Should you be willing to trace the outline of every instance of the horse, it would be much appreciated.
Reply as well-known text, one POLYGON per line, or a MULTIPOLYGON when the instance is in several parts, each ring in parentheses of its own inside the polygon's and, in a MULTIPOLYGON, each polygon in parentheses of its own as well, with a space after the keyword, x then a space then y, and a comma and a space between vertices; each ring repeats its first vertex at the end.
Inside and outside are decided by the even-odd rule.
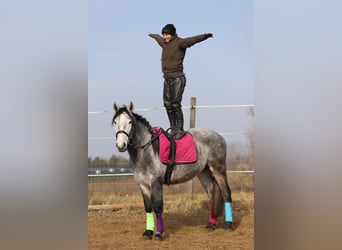
MULTIPOLYGON (((112 121, 112 126, 116 134, 116 146, 119 152, 124 152, 128 151, 130 166, 132 169, 134 178, 138 185, 142 194, 143 198, 146 215, 146 229, 143 234, 143 238, 152 239, 154 234, 155 239, 162 240, 165 234, 164 230, 163 215, 163 194, 164 176, 168 166, 160 161, 158 147, 159 149, 159 135, 154 132, 153 128, 147 120, 140 115, 133 112, 133 104, 131 100, 130 105, 124 105, 120 107, 114 102, 113 108, 115 112, 112 121)), ((218 217, 222 215, 225 207, 225 219, 224 228, 228 231, 233 231, 232 201, 231 192, 228 182, 226 172, 226 159, 227 147, 224 138, 218 133, 207 128, 191 128, 186 132, 192 135, 197 151, 197 159, 194 163, 180 164, 175 165, 170 180, 170 185, 187 182, 197 176, 209 199, 209 217, 206 228, 214 231, 217 226, 218 217)))

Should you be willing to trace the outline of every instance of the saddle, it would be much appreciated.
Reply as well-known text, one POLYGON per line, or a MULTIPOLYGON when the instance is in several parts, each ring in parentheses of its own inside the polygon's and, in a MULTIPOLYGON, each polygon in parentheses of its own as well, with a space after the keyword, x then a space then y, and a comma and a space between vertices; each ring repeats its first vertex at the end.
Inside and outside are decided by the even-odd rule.
POLYGON ((197 161, 197 150, 193 138, 191 134, 187 133, 180 139, 170 139, 167 133, 163 129, 159 128, 153 128, 154 133, 158 134, 159 140, 159 157, 161 162, 168 165, 166 171, 164 178, 164 183, 168 185, 170 184, 171 175, 174 167, 177 164, 182 164, 193 163, 197 161))
MULTIPOLYGON (((182 164, 193 163, 197 161, 197 151, 195 143, 191 134, 187 133, 180 139, 175 139, 176 152, 175 150, 174 164, 182 164)), ((153 128, 154 133, 159 134, 159 157, 161 162, 165 164, 169 164, 170 162, 169 156, 170 154, 171 142, 169 137, 167 133, 161 128, 153 128)))

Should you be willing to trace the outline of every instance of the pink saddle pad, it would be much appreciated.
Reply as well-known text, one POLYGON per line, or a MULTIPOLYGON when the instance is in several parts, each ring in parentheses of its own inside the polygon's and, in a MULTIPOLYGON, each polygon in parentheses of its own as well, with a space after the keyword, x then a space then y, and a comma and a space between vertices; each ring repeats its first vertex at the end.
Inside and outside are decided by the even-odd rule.
MULTIPOLYGON (((197 158, 197 152, 195 143, 191 134, 187 133, 180 139, 176 140, 175 139, 176 147, 175 164, 179 164, 192 163, 196 162, 197 158)), ((161 162, 165 164, 169 163, 169 160, 170 142, 166 134, 165 135, 165 131, 160 128, 153 128, 153 129, 155 133, 159 134, 159 155, 161 162)))

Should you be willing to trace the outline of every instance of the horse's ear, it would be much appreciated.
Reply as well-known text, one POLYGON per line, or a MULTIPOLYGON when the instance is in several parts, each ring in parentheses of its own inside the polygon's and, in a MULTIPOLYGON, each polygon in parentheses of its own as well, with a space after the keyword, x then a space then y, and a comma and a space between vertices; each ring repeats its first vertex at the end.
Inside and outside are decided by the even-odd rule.
POLYGON ((134 102, 130 101, 129 108, 130 112, 132 112, 134 107, 133 103, 134 102))
POLYGON ((116 103, 115 101, 113 107, 113 108, 115 112, 117 112, 119 108, 117 104, 116 103))

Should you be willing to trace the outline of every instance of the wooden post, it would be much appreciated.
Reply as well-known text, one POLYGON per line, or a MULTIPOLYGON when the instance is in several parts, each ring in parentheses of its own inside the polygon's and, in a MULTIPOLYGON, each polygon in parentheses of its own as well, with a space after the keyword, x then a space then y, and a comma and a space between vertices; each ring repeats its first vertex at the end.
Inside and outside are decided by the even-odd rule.
POLYGON ((194 128, 195 127, 196 111, 196 99, 195 97, 191 97, 190 112, 190 128, 194 128))
MULTIPOLYGON (((195 127, 196 111, 196 97, 191 97, 190 112, 190 128, 194 128, 195 127)), ((189 191, 190 199, 192 202, 193 198, 193 181, 192 179, 189 183, 189 191)))

